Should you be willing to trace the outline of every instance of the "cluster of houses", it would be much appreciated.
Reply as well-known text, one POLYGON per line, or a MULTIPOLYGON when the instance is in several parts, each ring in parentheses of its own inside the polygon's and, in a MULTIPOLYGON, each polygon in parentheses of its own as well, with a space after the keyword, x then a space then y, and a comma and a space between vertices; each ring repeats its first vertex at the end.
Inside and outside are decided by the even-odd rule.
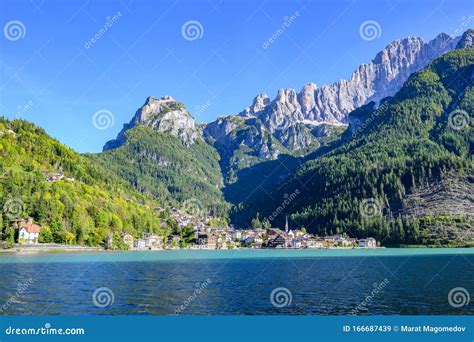
POLYGON ((67 181, 73 182, 76 180, 72 177, 67 177, 61 172, 51 172, 47 170, 41 170, 42 175, 43 174, 47 181, 52 182, 58 181, 59 180, 63 180, 63 179, 67 181))
MULTIPOLYGON (((276 228, 237 229, 225 227, 212 227, 193 217, 175 212, 171 212, 171 216, 177 221, 179 226, 183 227, 191 224, 194 228, 194 237, 193 242, 185 244, 187 249, 232 249, 241 247, 250 248, 304 249, 331 248, 377 248, 377 242, 374 238, 358 239, 352 238, 339 234, 327 237, 318 237, 300 230, 293 231, 289 229, 287 223, 284 230, 276 228)), ((122 234, 123 241, 130 250, 179 249, 182 241, 179 235, 172 235, 165 239, 158 235, 150 233, 145 233, 142 238, 135 239, 131 234, 122 234)))
MULTIPOLYGON (((172 212, 171 216, 175 219, 180 227, 190 226, 194 227, 194 237, 191 243, 187 242, 185 246, 189 249, 231 249, 243 247, 248 248, 302 249, 323 248, 377 248, 377 241, 373 238, 357 239, 338 234, 327 237, 318 237, 300 230, 290 230, 287 222, 285 230, 274 228, 238 229, 224 227, 212 227, 207 225, 200 220, 188 215, 172 212)), ((125 232, 122 236, 122 240, 129 250, 147 250, 178 249, 183 246, 180 235, 176 235, 165 237, 152 233, 144 233, 141 238, 137 238, 125 232)), ((37 244, 41 227, 33 222, 32 218, 28 218, 15 223, 18 229, 18 243, 37 244)), ((108 236, 106 242, 106 248, 112 248, 112 236, 108 236)))

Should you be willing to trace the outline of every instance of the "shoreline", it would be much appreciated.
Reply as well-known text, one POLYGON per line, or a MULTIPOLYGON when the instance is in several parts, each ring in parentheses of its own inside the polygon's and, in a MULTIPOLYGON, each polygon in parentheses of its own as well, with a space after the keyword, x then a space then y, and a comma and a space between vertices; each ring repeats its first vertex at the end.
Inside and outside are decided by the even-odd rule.
POLYGON ((112 253, 141 252, 167 252, 186 251, 190 252, 201 251, 207 252, 212 251, 226 251, 230 252, 241 251, 337 251, 362 250, 407 249, 466 249, 473 248, 473 245, 465 246, 426 246, 420 245, 398 246, 364 247, 337 247, 315 248, 252 248, 244 247, 229 249, 207 249, 185 248, 163 249, 144 249, 118 250, 106 249, 100 246, 93 247, 85 246, 55 245, 50 244, 43 246, 39 245, 31 246, 16 246, 5 249, 0 249, 0 254, 16 254, 16 255, 65 253, 65 254, 77 252, 83 253, 98 252, 106 254, 112 253))
POLYGON ((51 244, 43 245, 40 244, 36 245, 29 245, 25 246, 17 245, 10 248, 4 249, 0 249, 0 253, 11 254, 26 254, 49 253, 59 253, 82 252, 96 252, 107 251, 102 247, 98 246, 94 247, 84 246, 57 245, 51 244))

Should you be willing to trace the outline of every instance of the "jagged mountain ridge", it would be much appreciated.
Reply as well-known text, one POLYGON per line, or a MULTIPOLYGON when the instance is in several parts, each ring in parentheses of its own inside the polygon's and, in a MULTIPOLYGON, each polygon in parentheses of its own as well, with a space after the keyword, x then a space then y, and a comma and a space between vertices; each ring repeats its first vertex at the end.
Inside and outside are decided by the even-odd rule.
POLYGON ((461 38, 442 33, 428 43, 419 37, 409 37, 391 42, 387 47, 377 54, 371 62, 358 67, 348 80, 342 80, 329 85, 317 86, 313 83, 307 83, 299 93, 294 89, 280 89, 275 99, 271 101, 266 94, 258 94, 251 105, 238 115, 246 117, 253 116, 259 118, 267 129, 286 147, 292 150, 302 149, 312 145, 314 138, 309 129, 323 123, 339 125, 348 123, 347 118, 348 113, 365 104, 372 101, 377 103, 385 97, 392 96, 398 91, 411 74, 422 69, 430 62, 444 53, 455 48, 461 38), (291 131, 295 126, 299 129, 291 131))
POLYGON ((460 38, 443 33, 427 43, 421 38, 410 37, 392 42, 369 63, 361 65, 352 75, 349 80, 342 80, 331 85, 318 88, 314 83, 307 83, 298 94, 294 89, 280 89, 275 99, 271 100, 265 93, 256 95, 251 105, 237 115, 231 115, 219 118, 204 127, 205 139, 218 150, 221 156, 221 169, 230 173, 223 176, 229 184, 236 180, 235 173, 244 168, 266 160, 276 160, 282 154, 304 155, 317 149, 326 141, 337 138, 349 122, 348 113, 369 102, 379 103, 383 98, 394 95, 410 75, 426 66, 431 61, 447 51, 454 49, 460 38))
MULTIPOLYGON (((349 79, 318 87, 313 83, 307 83, 298 94, 295 89, 280 89, 274 101, 264 93, 257 95, 250 106, 237 115, 246 118, 258 118, 260 122, 254 121, 255 127, 259 132, 264 128, 286 148, 291 151, 303 150, 317 144, 319 136, 315 135, 313 129, 320 124, 344 125, 348 123, 347 113, 371 101, 378 103, 381 99, 395 94, 412 73, 420 70, 430 62, 444 53, 455 48, 461 37, 454 37, 442 32, 435 38, 427 43, 421 37, 409 37, 391 42, 368 64, 363 64, 356 69, 349 79)), ((138 125, 145 125, 162 132, 169 132, 175 136, 180 136, 188 146, 201 136, 192 116, 185 110, 184 106, 169 96, 159 98, 149 97, 146 102, 136 113, 130 122, 124 126, 117 138, 106 143, 103 151, 120 146, 125 140, 125 131, 138 125)), ((217 140, 223 134, 215 128, 222 127, 228 135, 230 127, 238 128, 232 115, 221 118, 204 126, 204 130, 217 140), (234 121, 229 124, 222 124, 225 120, 234 121)), ((264 159, 276 159, 282 151, 278 149, 272 151, 272 147, 262 142, 257 144, 259 149, 268 149, 269 153, 259 153, 264 159)))

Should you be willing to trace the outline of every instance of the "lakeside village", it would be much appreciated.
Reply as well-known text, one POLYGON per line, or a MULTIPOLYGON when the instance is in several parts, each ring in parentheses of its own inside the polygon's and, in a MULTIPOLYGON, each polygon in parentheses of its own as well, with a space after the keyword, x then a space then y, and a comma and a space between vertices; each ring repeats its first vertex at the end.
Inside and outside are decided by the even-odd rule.
MULTIPOLYGON (((124 233, 120 235, 122 245, 129 250, 165 250, 184 249, 203 250, 248 248, 259 249, 264 248, 287 249, 312 249, 335 248, 377 248, 377 241, 371 237, 360 239, 351 238, 344 234, 337 234, 332 236, 320 237, 308 233, 304 230, 294 230, 290 229, 287 218, 284 230, 277 228, 234 229, 233 227, 211 226, 209 217, 206 222, 194 216, 182 213, 173 208, 170 212, 171 218, 175 220, 180 229, 188 229, 188 238, 184 242, 179 234, 172 234, 165 239, 161 236, 153 233, 145 233, 140 237, 135 237, 128 233, 124 233)), ((18 245, 32 245, 39 249, 43 244, 39 242, 41 226, 34 224, 31 217, 17 222, 17 229, 18 245)), ((106 239, 104 249, 112 250, 114 245, 113 236, 109 235, 106 239)))

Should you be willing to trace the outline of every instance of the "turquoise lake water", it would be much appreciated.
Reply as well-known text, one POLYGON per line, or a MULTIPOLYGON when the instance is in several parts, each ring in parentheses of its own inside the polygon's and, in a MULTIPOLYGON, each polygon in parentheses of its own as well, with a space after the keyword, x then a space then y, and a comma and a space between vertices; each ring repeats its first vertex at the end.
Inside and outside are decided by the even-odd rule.
POLYGON ((90 315, 100 314, 123 315, 151 314, 156 315, 277 315, 281 314, 312 315, 448 314, 449 315, 474 314, 474 261, 474 249, 385 249, 324 250, 214 250, 204 251, 188 250, 164 251, 30 254, 0 254, 0 314, 39 315, 43 314, 90 315))

